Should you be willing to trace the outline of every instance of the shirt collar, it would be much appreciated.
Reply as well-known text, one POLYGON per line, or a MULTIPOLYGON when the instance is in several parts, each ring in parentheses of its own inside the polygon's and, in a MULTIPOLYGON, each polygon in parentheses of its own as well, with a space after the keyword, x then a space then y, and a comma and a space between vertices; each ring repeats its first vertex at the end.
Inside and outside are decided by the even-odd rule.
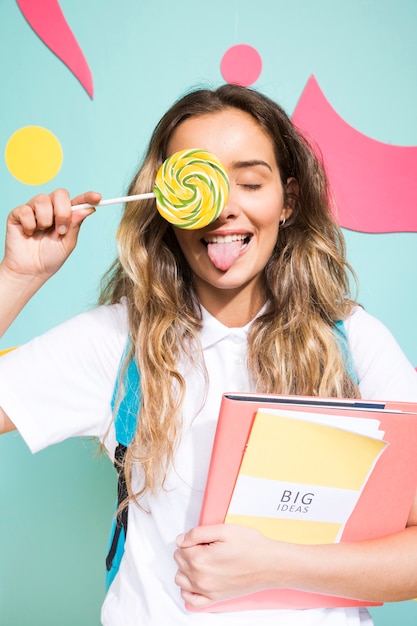
MULTIPOLYGON (((202 328, 200 337, 203 350, 231 335, 238 336, 246 339, 248 332, 253 320, 250 320, 245 326, 233 328, 228 327, 223 324, 207 311, 204 307, 200 305, 202 313, 202 328)), ((260 315, 263 312, 264 308, 263 306, 254 319, 260 315)))

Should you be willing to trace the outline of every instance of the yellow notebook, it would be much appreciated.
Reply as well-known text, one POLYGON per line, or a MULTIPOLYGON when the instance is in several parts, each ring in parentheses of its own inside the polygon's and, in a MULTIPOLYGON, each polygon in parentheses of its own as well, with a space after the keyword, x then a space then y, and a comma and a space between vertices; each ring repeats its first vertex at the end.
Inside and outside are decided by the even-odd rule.
POLYGON ((226 517, 225 522, 254 527, 270 538, 297 543, 331 543, 339 540, 346 524, 379 457, 387 445, 382 439, 384 433, 379 431, 379 421, 346 417, 337 423, 334 416, 288 411, 260 409, 256 414, 247 443, 226 517))

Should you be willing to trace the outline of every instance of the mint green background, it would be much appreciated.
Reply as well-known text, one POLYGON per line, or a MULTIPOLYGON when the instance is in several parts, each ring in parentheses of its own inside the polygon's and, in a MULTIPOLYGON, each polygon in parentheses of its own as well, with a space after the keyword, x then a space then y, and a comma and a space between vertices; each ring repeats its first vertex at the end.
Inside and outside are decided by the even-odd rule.
MULTIPOLYGON (((220 61, 227 48, 242 42, 255 47, 263 59, 263 72, 254 86, 280 102, 291 115, 310 74, 314 74, 331 105, 350 125, 373 138, 398 145, 417 145, 417 0, 229 0, 213 0, 205 5, 191 0, 113 0, 62 0, 60 4, 92 70, 95 92, 92 102, 70 71, 45 46, 26 23, 14 0, 0 0, 0 69, 1 85, 0 146, 3 151, 10 136, 23 125, 43 125, 59 138, 64 152, 64 164, 55 179, 41 188, 24 185, 14 178, 0 159, 0 240, 3 240, 5 218, 12 208, 39 192, 63 186, 74 195, 92 187, 107 197, 122 195, 142 155, 152 129, 164 110, 189 87, 221 84, 220 61)), ((10 626, 97 626, 104 592, 104 560, 115 495, 115 476, 108 460, 98 455, 94 442, 72 440, 32 456, 16 433, 9 434, 0 439, 0 625, 10 626)), ((349 260, 357 271, 360 283, 359 300, 391 328, 412 363, 417 366, 416 302, 417 234, 372 235, 346 231, 349 260)), ((121 207, 103 207, 83 225, 78 248, 59 274, 34 298, 0 342, 0 349, 19 344, 96 303, 98 280, 115 255, 115 232, 121 207)), ((417 624, 417 602, 412 601, 373 609, 376 626, 417 624)))

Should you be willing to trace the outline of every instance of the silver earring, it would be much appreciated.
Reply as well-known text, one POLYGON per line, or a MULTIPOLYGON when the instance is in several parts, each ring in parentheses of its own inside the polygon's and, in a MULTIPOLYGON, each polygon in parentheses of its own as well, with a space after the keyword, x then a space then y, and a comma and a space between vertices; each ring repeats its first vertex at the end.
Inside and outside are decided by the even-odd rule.
POLYGON ((279 224, 282 228, 283 227, 286 221, 286 218, 282 218, 284 219, 280 220, 279 224))

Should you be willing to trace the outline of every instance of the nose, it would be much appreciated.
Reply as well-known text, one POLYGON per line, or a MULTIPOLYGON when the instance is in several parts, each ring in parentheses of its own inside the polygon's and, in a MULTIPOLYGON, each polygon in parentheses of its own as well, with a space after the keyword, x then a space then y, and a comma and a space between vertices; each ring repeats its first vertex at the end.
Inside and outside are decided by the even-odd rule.
POLYGON ((240 211, 239 205, 237 201, 236 195, 231 188, 225 205, 217 220, 221 223, 224 223, 230 220, 235 218, 239 215, 240 211))

